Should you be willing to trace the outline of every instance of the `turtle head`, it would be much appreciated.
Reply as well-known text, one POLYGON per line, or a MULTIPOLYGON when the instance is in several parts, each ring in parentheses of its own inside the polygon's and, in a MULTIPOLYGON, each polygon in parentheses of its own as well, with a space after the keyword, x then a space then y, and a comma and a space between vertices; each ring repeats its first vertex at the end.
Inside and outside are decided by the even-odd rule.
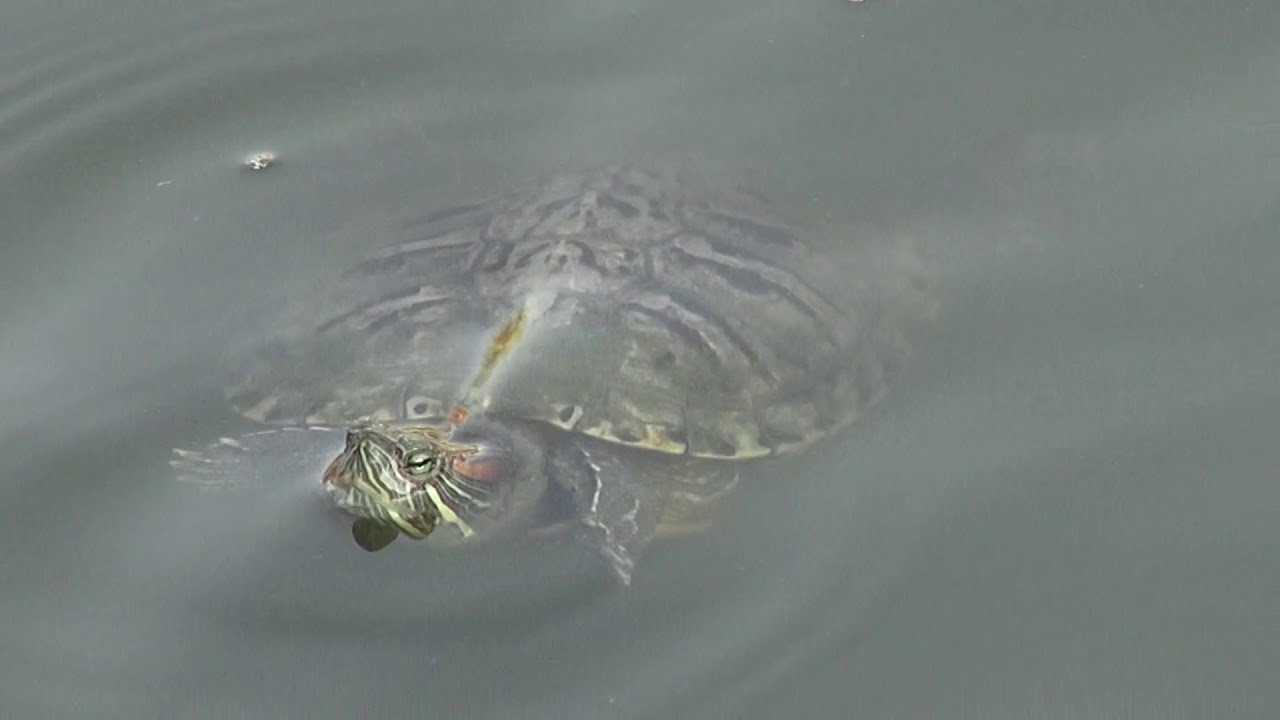
POLYGON ((506 519, 513 507, 512 497, 526 495, 529 489, 516 487, 541 474, 540 454, 532 443, 520 442, 521 435, 498 423, 428 425, 424 424, 367 422, 349 428, 344 448, 324 472, 324 485, 339 508, 358 519, 352 529, 358 543, 367 550, 378 550, 390 543, 398 533, 418 540, 447 527, 454 539, 469 540, 478 533, 485 534, 497 523, 506 519))

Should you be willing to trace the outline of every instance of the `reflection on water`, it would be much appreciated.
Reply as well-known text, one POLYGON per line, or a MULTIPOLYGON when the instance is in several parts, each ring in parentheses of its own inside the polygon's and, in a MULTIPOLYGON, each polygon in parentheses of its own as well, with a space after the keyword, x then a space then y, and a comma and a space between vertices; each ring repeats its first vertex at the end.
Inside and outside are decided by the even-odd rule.
POLYGON ((1246 3, 1148 10, 971 3, 958 10, 906 3, 636 5, 550 1, 499 11, 485 7, 170 7, 120 5, 63 18, 17 2, 0 11, 4 244, 0 245, 0 508, 3 704, 15 717, 415 712, 500 716, 798 715, 939 716, 961 705, 972 714, 1264 715, 1279 702, 1269 673, 1280 661, 1274 618, 1277 389, 1276 115, 1274 9, 1246 3), (744 481, 714 532, 655 547, 637 584, 621 592, 570 544, 554 539, 446 555, 398 545, 370 556, 324 506, 298 502, 293 487, 253 497, 178 487, 166 473, 169 448, 248 429, 224 408, 221 383, 284 298, 329 276, 383 237, 383 208, 441 207, 547 171, 654 156, 682 159, 717 177, 740 178, 825 227, 902 229, 939 247, 947 295, 936 334, 906 384, 853 431, 803 457, 770 462, 744 481), (247 174, 237 164, 262 147, 281 153, 278 167, 247 174))

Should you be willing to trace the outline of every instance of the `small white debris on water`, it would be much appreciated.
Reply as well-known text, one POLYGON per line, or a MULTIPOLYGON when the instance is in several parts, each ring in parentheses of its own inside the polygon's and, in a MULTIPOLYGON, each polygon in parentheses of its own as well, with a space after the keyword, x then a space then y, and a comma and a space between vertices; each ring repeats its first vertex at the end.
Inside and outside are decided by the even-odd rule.
POLYGON ((248 169, 254 171, 260 171, 273 166, 277 159, 275 152, 265 151, 252 154, 246 158, 243 164, 248 169))

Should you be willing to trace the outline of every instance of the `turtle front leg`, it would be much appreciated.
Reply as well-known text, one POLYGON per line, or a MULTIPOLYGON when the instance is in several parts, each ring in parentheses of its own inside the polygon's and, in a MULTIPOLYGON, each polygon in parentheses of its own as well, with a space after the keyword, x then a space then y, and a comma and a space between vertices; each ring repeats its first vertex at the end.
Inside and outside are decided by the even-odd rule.
POLYGON ((573 438, 550 457, 552 476, 573 495, 578 522, 577 538, 606 559, 619 582, 630 584, 636 562, 654 535, 662 515, 667 496, 664 486, 655 482, 636 467, 635 459, 619 457, 619 449, 585 438, 573 438))

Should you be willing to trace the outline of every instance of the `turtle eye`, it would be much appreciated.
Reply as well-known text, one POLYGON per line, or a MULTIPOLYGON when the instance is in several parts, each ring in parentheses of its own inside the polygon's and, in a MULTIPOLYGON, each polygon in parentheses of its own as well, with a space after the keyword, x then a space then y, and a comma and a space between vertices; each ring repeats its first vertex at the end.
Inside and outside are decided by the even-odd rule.
POLYGON ((409 454, 404 460, 404 466, 411 474, 418 475, 424 475, 431 471, 434 465, 434 457, 431 453, 419 451, 409 454))

